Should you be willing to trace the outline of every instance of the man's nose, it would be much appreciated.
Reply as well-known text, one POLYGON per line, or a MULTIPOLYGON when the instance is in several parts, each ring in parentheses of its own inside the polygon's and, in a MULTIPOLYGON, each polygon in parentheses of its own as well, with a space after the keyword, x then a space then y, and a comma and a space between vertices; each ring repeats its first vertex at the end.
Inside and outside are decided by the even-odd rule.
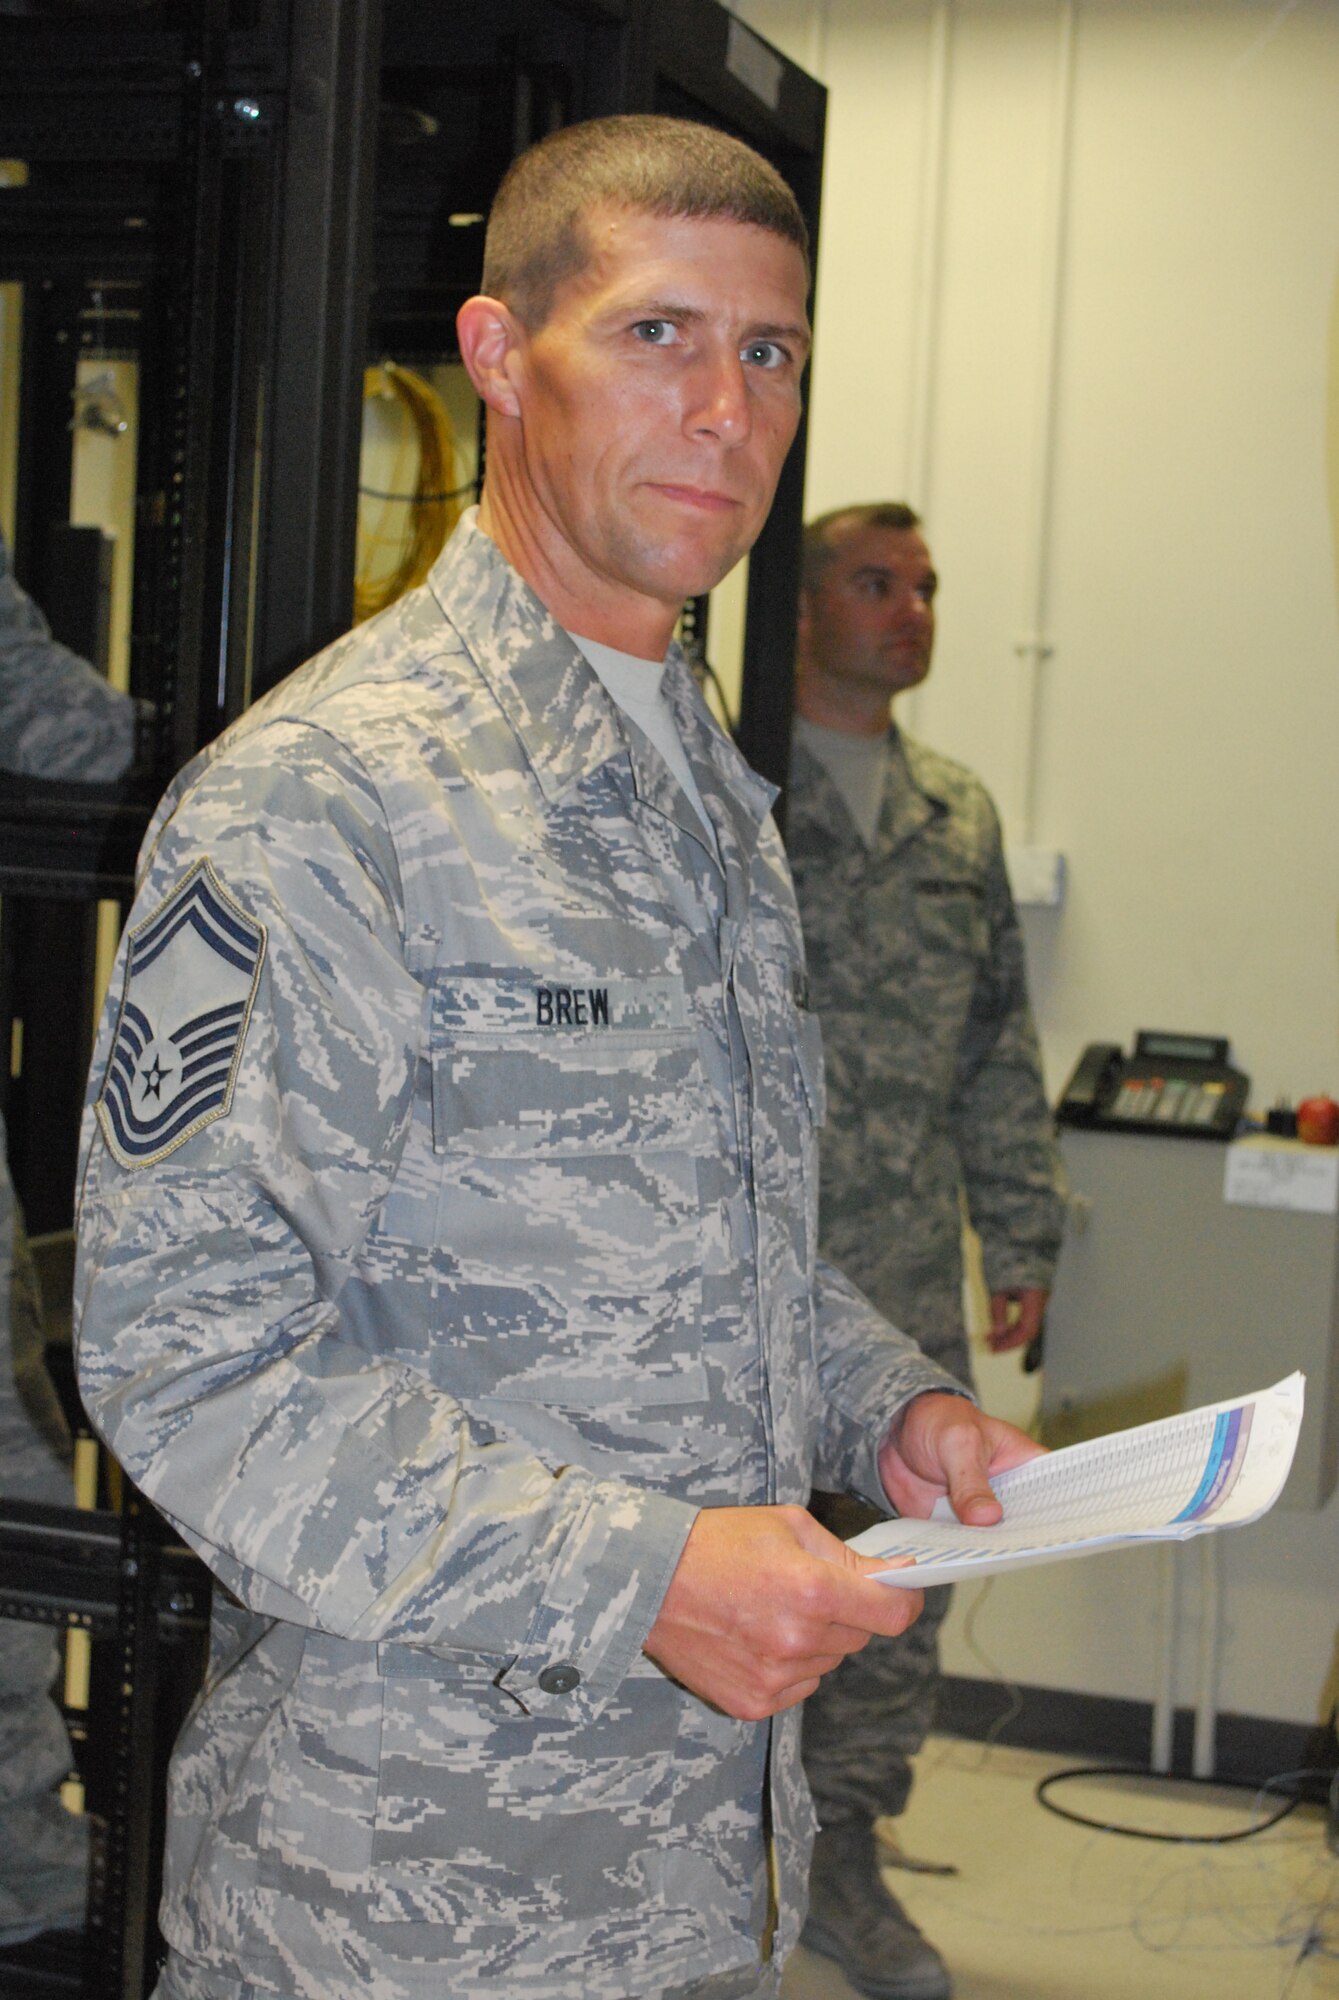
POLYGON ((699 370, 694 371, 686 428, 692 436, 713 436, 726 445, 737 445, 749 437, 752 421, 752 408, 744 363, 737 353, 705 357, 699 370))
POLYGON ((933 604, 917 589, 909 587, 897 593, 892 601, 897 622, 923 626, 931 623, 933 616, 933 604))

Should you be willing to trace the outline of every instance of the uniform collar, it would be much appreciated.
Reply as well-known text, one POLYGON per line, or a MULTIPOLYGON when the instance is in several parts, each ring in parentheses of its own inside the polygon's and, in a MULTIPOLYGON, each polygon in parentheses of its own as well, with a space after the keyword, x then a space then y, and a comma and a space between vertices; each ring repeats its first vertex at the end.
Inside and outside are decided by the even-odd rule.
POLYGON ((851 819, 841 792, 818 758, 801 743, 793 745, 792 796, 788 807, 790 838, 818 857, 828 851, 834 860, 854 847, 871 857, 896 849, 949 809, 933 782, 930 761, 920 745, 891 722, 886 739, 887 782, 873 849, 866 850, 851 819))
POLYGON ((627 749, 615 706, 574 642, 477 523, 477 509, 468 509, 428 574, 427 584, 449 624, 455 629, 517 737, 547 802, 555 803, 589 772, 627 749))
POLYGON ((888 739, 889 774, 877 836, 879 847, 895 848, 917 835, 933 820, 948 811, 947 803, 932 784, 921 746, 890 723, 888 739))
POLYGON ((747 903, 749 866, 764 823, 777 796, 777 789, 752 769, 712 715, 678 645, 671 647, 664 687, 693 774, 716 835, 719 858, 725 874, 727 912, 733 915, 747 903))
MULTIPOLYGON (((460 637, 517 736, 547 802, 555 803, 593 769, 619 755, 630 756, 637 793, 663 810, 673 783, 661 764, 624 733, 618 709, 577 646, 477 523, 477 509, 466 513, 429 572, 428 585, 442 613, 460 637)), ((729 872, 731 856, 751 851, 776 792, 749 767, 710 715, 677 644, 670 647, 663 686, 729 872)))

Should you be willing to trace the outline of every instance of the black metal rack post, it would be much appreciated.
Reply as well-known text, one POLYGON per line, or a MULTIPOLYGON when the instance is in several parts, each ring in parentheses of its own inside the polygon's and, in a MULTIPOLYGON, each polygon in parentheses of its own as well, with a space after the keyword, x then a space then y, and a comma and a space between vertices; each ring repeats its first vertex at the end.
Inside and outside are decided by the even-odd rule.
POLYGON ((152 1985, 161 1948, 155 1919, 164 1819, 163 1779, 169 1750, 198 1685, 203 1666, 211 1586, 208 1570, 168 1535, 159 1517, 133 1495, 122 1514, 0 1500, 0 1617, 87 1633, 93 1645, 102 1697, 88 1715, 80 1762, 89 1809, 104 1832, 91 1883, 89 1924, 82 1948, 62 1972, 18 1951, 0 1957, 0 1995, 60 1990, 81 2000, 142 2000, 152 1985))

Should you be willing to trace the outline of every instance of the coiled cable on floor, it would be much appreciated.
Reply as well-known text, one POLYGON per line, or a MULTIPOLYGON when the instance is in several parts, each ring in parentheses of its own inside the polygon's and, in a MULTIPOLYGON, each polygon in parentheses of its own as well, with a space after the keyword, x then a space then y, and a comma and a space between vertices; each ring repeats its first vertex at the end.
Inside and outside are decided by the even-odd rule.
POLYGON ((1247 1792, 1258 1798, 1273 1795, 1283 1784, 1298 1785, 1303 1781, 1322 1774, 1309 1771, 1288 1772, 1257 1781, 1185 1776, 1120 1765, 1070 1767, 1050 1774, 1034 1788, 1038 1803, 1061 1818, 1091 1830, 1168 1844, 1221 1846, 1252 1838, 1274 1827, 1291 1814, 1304 1799, 1299 1789, 1285 1796, 1276 1811, 1264 1819, 1226 1833, 1204 1834, 1178 1834, 1098 1819, 1057 1803, 1048 1793, 1059 1784, 1078 1779, 1129 1779, 1154 1781, 1158 1783, 1247 1792))

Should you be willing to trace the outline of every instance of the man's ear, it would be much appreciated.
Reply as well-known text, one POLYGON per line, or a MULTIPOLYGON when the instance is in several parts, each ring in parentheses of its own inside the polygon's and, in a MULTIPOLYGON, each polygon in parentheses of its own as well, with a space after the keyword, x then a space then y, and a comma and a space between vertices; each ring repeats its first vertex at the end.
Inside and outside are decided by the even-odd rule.
POLYGON ((520 405, 513 379, 513 365, 524 339, 524 328, 502 301, 478 294, 464 302, 456 317, 460 356, 477 393, 490 410, 512 417, 520 416, 520 405))

